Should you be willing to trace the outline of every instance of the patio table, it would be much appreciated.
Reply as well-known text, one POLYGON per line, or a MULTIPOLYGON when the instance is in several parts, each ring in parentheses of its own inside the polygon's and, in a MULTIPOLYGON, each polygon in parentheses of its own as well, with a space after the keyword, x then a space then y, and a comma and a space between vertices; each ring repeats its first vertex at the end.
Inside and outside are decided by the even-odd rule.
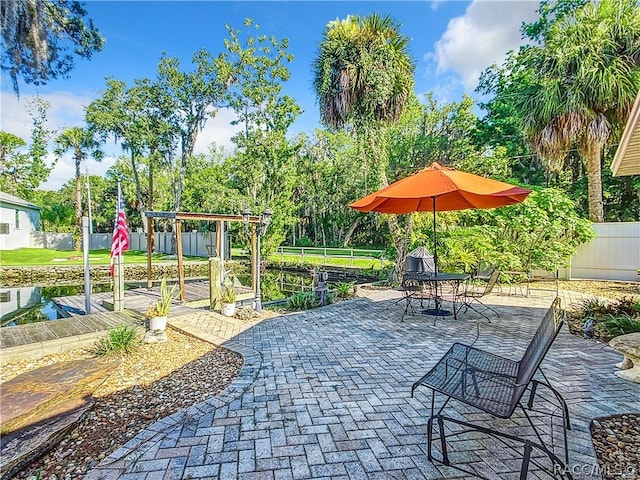
POLYGON ((412 273, 412 278, 419 282, 430 285, 432 291, 435 292, 434 298, 435 308, 423 310, 422 313, 434 316, 450 316, 452 312, 442 308, 442 289, 444 283, 452 287, 452 292, 453 315, 456 320, 458 311, 457 304, 458 291, 461 284, 470 278, 470 274, 465 274, 441 272, 436 273, 426 272, 424 273, 412 273))

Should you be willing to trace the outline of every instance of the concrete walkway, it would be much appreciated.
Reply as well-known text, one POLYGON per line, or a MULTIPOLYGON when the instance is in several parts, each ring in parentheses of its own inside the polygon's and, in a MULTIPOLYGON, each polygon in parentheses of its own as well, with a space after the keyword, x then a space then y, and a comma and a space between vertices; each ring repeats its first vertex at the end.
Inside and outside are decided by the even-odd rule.
MULTIPOLYGON (((423 314, 400 319, 404 304, 390 306, 399 292, 377 291, 370 296, 311 311, 273 318, 240 332, 224 345, 243 354, 245 363, 240 375, 222 394, 157 422, 104 460, 85 480, 137 480, 195 478, 299 479, 308 478, 469 478, 454 469, 430 463, 426 455, 426 427, 429 397, 423 390, 410 399, 410 385, 427 371, 455 341, 469 343, 475 338, 477 314, 469 310, 457 319, 439 319, 436 326, 423 314)), ((593 418, 640 410, 640 385, 627 382, 612 375, 622 357, 606 345, 570 335, 565 326, 542 366, 550 381, 567 399, 573 424, 569 439, 570 465, 596 465, 588 424, 593 418)), ((518 360, 552 300, 551 292, 535 292, 528 298, 493 295, 486 300, 501 313, 490 325, 482 322, 477 346, 518 360)), ((518 478, 519 461, 514 452, 481 435, 471 434, 450 443, 452 460, 486 477, 500 479, 518 478)), ((450 415, 524 434, 520 417, 499 421, 452 401, 447 410, 450 415)), ((208 325, 204 316, 190 331, 216 336, 216 325, 208 325)), ((545 478, 543 471, 536 471, 529 478, 545 478)))

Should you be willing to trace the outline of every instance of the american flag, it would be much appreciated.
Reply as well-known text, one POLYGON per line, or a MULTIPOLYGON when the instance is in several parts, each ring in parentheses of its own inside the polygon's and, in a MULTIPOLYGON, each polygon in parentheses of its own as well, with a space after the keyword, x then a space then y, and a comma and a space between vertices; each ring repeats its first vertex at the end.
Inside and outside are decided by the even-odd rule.
POLYGON ((110 271, 112 277, 114 272, 114 262, 117 257, 122 255, 129 248, 129 232, 126 220, 126 215, 124 209, 124 203, 120 183, 118 183, 118 195, 116 205, 116 212, 114 224, 114 229, 112 238, 110 271))

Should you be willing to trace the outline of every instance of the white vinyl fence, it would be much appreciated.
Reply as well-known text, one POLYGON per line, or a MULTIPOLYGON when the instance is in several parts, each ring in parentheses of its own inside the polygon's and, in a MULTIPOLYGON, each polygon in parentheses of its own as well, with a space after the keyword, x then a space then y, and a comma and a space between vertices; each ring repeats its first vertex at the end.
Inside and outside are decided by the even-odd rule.
MULTIPOLYGON (((183 255, 205 257, 209 256, 209 252, 213 252, 215 245, 215 232, 187 232, 182 234, 182 239, 183 255)), ((172 233, 157 232, 154 234, 155 246, 155 253, 161 253, 170 254, 172 249, 172 233)), ((91 235, 90 249, 109 249, 111 245, 111 234, 104 233, 91 235)), ((147 252, 147 241, 145 233, 130 233, 130 250, 147 252)))
POLYGON ((617 223, 606 223, 592 224, 597 237, 591 241, 578 247, 576 255, 571 258, 570 267, 566 269, 564 277, 570 279, 594 279, 636 281, 640 279, 637 272, 640 267, 640 222, 621 222, 617 223))

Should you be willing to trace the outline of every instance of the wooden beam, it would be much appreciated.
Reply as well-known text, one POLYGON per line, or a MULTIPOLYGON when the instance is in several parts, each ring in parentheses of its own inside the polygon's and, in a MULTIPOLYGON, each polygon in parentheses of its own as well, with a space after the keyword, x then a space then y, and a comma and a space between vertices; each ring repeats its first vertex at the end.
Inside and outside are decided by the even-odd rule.
POLYGON ((176 245, 177 249, 178 271, 178 276, 180 292, 180 297, 183 302, 187 301, 186 300, 185 283, 184 273, 183 256, 181 230, 181 220, 176 219, 176 245))
MULTIPOLYGON (((166 218, 184 220, 222 221, 243 221, 242 215, 203 213, 175 212, 146 212, 146 215, 155 218, 166 218)), ((260 222, 260 217, 255 215, 249 216, 249 223, 256 224, 260 222)))

